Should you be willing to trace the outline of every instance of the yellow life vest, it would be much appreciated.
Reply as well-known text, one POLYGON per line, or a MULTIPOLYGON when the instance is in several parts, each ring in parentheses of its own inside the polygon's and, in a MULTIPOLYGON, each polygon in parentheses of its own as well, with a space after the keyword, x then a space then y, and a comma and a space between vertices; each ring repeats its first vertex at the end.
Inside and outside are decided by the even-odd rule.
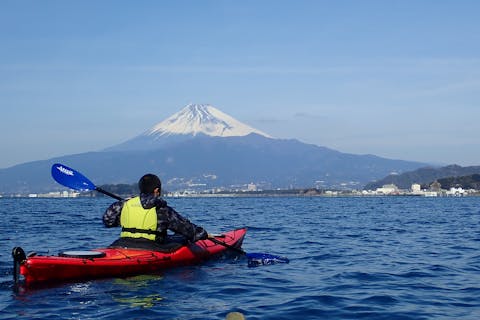
POLYGON ((143 208, 140 201, 140 197, 136 197, 125 202, 121 212, 120 223, 122 227, 122 231, 119 237, 144 238, 154 241, 159 233, 157 231, 157 219, 156 208, 146 209, 143 208))

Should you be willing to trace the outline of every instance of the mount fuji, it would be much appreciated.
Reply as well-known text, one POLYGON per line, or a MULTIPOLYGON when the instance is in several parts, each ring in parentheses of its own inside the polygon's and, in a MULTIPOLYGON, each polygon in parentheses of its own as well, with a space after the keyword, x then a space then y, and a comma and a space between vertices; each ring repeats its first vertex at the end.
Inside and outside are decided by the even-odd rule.
POLYGON ((156 125, 148 131, 147 135, 153 135, 158 137, 176 134, 189 135, 205 134, 211 136, 225 137, 236 136, 245 136, 249 134, 254 133, 268 137, 270 136, 243 123, 224 113, 210 105, 189 104, 182 110, 156 125))
POLYGON ((189 104, 181 110, 151 128, 140 135, 118 145, 104 149, 107 151, 149 150, 164 146, 168 144, 176 143, 188 140, 192 138, 204 136, 213 137, 244 137, 253 134, 271 138, 269 135, 251 127, 239 121, 210 105, 194 104, 189 104))
POLYGON ((47 160, 30 162, 0 170, 0 193, 18 193, 41 192, 63 189, 49 176, 51 164, 58 162, 76 168, 89 177, 98 185, 106 184, 135 183, 139 177, 148 172, 156 173, 162 180, 165 189, 171 191, 195 188, 209 189, 216 188, 237 189, 252 183, 263 189, 316 187, 331 188, 360 188, 367 183, 384 177, 393 172, 398 174, 424 167, 424 163, 382 158, 374 155, 359 155, 344 153, 325 147, 303 143, 294 139, 276 139, 265 133, 239 121, 210 105, 190 104, 175 114, 160 122, 136 137, 100 151, 63 156, 47 160))

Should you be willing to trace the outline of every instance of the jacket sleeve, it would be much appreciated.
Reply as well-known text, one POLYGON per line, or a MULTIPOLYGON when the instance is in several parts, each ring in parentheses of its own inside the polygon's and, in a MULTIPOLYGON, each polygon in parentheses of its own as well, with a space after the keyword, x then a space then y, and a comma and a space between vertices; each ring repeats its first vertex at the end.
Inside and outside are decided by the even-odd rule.
POLYGON ((125 202, 126 201, 122 200, 114 203, 109 206, 103 215, 103 221, 104 225, 108 228, 112 227, 116 227, 120 226, 120 217, 123 206, 125 202))
POLYGON ((208 237, 208 233, 201 227, 194 224, 174 210, 171 206, 167 206, 163 208, 162 212, 159 216, 158 223, 159 229, 165 230, 168 229, 180 234, 184 236, 189 240, 193 242, 200 240, 206 239, 208 237))

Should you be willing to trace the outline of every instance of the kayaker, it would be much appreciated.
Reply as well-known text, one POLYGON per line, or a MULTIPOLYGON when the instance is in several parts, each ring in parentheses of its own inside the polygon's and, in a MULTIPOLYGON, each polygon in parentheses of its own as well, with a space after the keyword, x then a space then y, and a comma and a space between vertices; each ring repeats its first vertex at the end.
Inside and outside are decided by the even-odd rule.
POLYGON ((146 174, 140 178, 138 184, 140 192, 139 196, 130 199, 118 201, 110 205, 105 212, 103 216, 103 222, 106 227, 116 227, 121 226, 122 230, 119 239, 112 243, 111 247, 120 247, 137 248, 159 250, 164 250, 173 245, 174 246, 179 244, 178 237, 173 242, 167 234, 168 229, 182 236, 184 240, 192 242, 205 239, 209 236, 205 229, 194 224, 170 207, 165 200, 161 198, 161 182, 157 175, 151 174, 146 174))

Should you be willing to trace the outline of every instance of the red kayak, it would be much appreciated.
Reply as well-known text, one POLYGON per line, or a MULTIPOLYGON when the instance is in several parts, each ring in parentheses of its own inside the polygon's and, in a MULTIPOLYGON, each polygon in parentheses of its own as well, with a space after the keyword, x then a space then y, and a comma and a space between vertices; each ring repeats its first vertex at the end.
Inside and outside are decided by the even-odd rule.
POLYGON ((220 236, 216 236, 214 240, 202 240, 181 247, 172 252, 165 252, 137 249, 111 248, 101 248, 88 251, 67 251, 55 256, 44 256, 31 254, 27 257, 22 249, 18 247, 14 248, 12 253, 14 260, 14 278, 16 283, 23 275, 26 284, 32 284, 44 282, 54 282, 111 277, 122 277, 130 275, 153 273, 166 268, 195 264, 222 253, 230 248, 240 248, 247 230, 243 228, 227 232, 220 236))

